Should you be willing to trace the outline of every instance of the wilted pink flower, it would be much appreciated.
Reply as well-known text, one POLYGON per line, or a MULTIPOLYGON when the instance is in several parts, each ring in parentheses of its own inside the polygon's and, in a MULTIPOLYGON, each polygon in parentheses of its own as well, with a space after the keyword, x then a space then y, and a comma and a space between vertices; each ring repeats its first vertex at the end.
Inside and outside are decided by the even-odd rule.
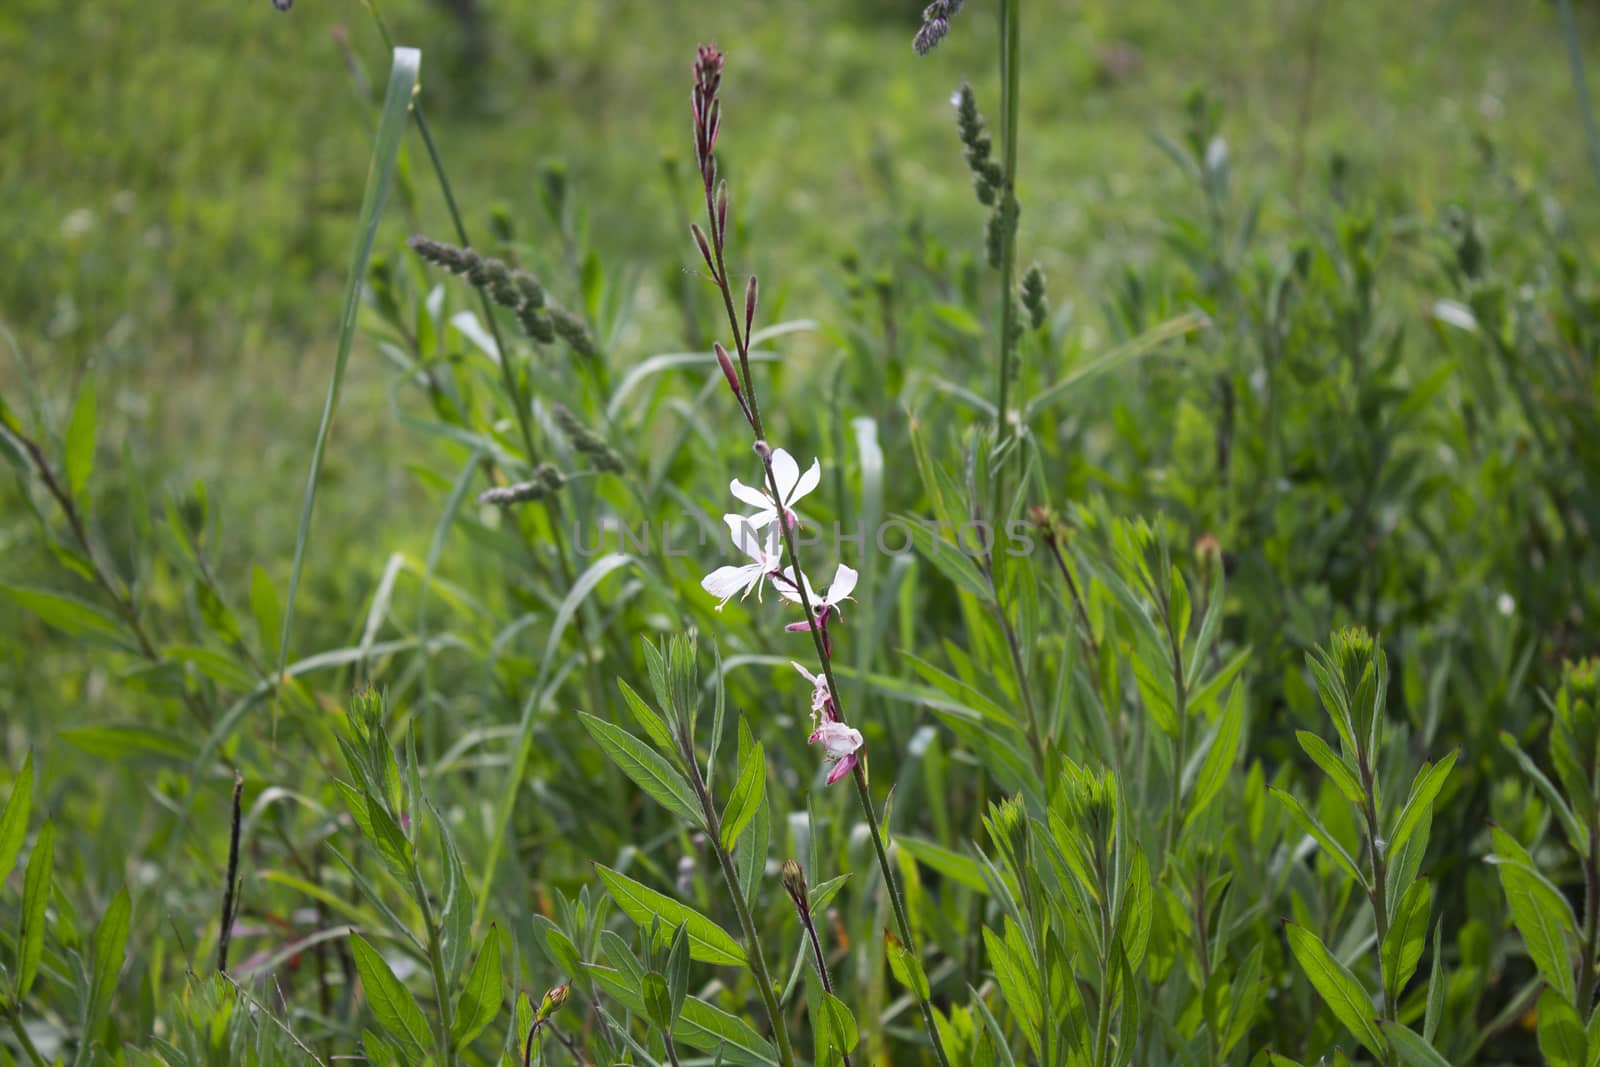
POLYGON ((823 723, 810 735, 809 742, 814 744, 819 743, 823 746, 825 760, 835 765, 826 780, 828 784, 833 784, 849 773, 856 765, 864 740, 859 731, 839 721, 828 721, 823 723))

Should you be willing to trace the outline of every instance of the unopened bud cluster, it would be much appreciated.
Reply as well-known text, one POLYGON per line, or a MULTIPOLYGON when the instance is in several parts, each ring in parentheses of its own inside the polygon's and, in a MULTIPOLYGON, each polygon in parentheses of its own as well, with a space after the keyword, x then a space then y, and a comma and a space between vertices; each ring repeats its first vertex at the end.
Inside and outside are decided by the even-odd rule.
POLYGON ((549 463, 542 463, 535 469, 533 478, 526 481, 489 489, 481 494, 478 499, 481 503, 507 506, 545 499, 560 489, 565 479, 559 470, 549 463))
POLYGON ((995 204, 1004 179, 1002 167, 992 158, 992 142, 976 103, 975 95, 970 83, 963 82, 955 95, 954 101, 957 113, 958 127, 966 161, 974 177, 975 191, 980 203, 990 207, 995 204))
POLYGON ((784 861, 781 870, 781 881, 785 890, 801 914, 809 914, 809 892, 805 874, 801 865, 792 858, 784 861))
POLYGON ((913 48, 919 56, 925 56, 942 41, 949 31, 949 22, 959 11, 963 5, 963 0, 934 0, 924 9, 922 24, 913 40, 913 48))
POLYGON ((1037 330, 1043 327, 1047 319, 1048 307, 1045 289, 1045 278, 1041 267, 1035 263, 1025 272, 1021 285, 1021 303, 1027 315, 1030 328, 1037 330))
POLYGON ((485 293, 495 303, 512 310, 525 334, 538 343, 551 344, 558 336, 580 357, 592 359, 599 356, 598 348, 581 319, 565 309, 547 302, 545 292, 536 278, 527 271, 512 267, 499 258, 483 256, 472 248, 456 246, 415 235, 408 243, 421 258, 462 277, 485 293))
POLYGON ((621 474, 624 469, 624 463, 619 453, 609 445, 604 438, 582 422, 576 414, 563 405, 554 405, 553 414, 558 425, 577 451, 589 457, 595 467, 602 471, 621 474))

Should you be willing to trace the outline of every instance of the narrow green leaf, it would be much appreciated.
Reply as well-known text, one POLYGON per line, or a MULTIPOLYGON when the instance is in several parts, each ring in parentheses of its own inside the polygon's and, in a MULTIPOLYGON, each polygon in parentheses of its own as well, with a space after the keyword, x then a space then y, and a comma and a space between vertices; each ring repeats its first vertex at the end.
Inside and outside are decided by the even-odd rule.
POLYGON ((1199 313, 1189 312, 1159 324, 1133 339, 1068 371, 1064 376, 1037 394, 1025 404, 1024 419, 1031 419, 1040 412, 1071 394, 1075 387, 1091 377, 1108 372, 1156 351, 1167 342, 1204 326, 1207 320, 1199 313))
POLYGON ((1442 937, 1442 920, 1434 926, 1431 964, 1424 1020, 1423 1037, 1431 1043, 1436 1033, 1444 1010, 1447 985, 1443 970, 1442 937))
POLYGON ((457 1048, 465 1048, 479 1034, 493 1022, 500 1010, 502 998, 502 972, 500 943, 496 927, 491 925, 463 986, 457 1002, 452 1035, 457 1048))
POLYGON ((887 958, 894 977, 920 1001, 927 1001, 930 996, 930 984, 920 959, 906 947, 897 936, 885 927, 883 933, 887 958))
POLYGON ((1388 848, 1391 853, 1401 848, 1407 839, 1431 810, 1431 806, 1442 788, 1459 754, 1459 750, 1452 752, 1437 764, 1424 764, 1414 780, 1408 797, 1390 837, 1388 848))
POLYGON ((86 1051, 91 1046, 110 1009, 118 978, 123 965, 131 922, 131 900, 124 886, 116 894, 97 926, 93 936, 91 950, 92 974, 84 1018, 84 1038, 79 1047, 78 1063, 88 1063, 86 1051))
POLYGON ((1323 851, 1363 888, 1367 888, 1367 883, 1352 857, 1304 807, 1293 795, 1285 791, 1269 787, 1269 791, 1283 803, 1296 823, 1321 845, 1323 851))
POLYGON ((28 822, 31 812, 34 773, 33 768, 33 754, 30 750, 17 777, 14 781, 6 806, 0 814, 0 885, 3 885, 12 870, 25 840, 28 822))
POLYGON ((682 774, 663 757, 623 729, 589 714, 580 712, 579 717, 588 732, 625 774, 650 796, 685 820, 694 829, 704 829, 704 817, 694 791, 682 774))
MULTIPOLYGON (((1569 902, 1538 872, 1518 861, 1492 855, 1491 862, 1496 863, 1514 924, 1521 935, 1531 958, 1543 978, 1568 1001, 1575 999, 1576 991, 1570 962, 1576 938, 1577 924, 1569 902)), ((1496 847, 1500 852, 1499 838, 1505 835, 1495 829, 1496 847)))
POLYGON ((659 750, 666 751, 674 751, 676 747, 666 722, 627 682, 619 678, 618 684, 628 706, 635 719, 659 750))
POLYGON ((690 955, 689 939, 686 926, 680 924, 673 937, 668 957, 666 974, 670 999, 670 1018, 674 1026, 681 1015, 686 996, 689 979, 690 955))
POLYGON ((672 1024, 671 995, 666 978, 659 972, 652 971, 646 974, 641 985, 641 994, 649 1020, 659 1029, 670 1032, 672 1024))
POLYGON ((1356 804, 1364 804, 1365 792, 1352 769, 1318 735, 1309 731, 1301 730, 1295 733, 1302 748, 1324 773, 1346 799, 1356 804))
POLYGON ((595 869, 610 894, 624 913, 637 924, 647 929, 656 917, 670 929, 682 924, 687 927, 692 957, 700 961, 720 965, 745 966, 747 961, 744 950, 733 937, 711 920, 690 907, 654 890, 604 865, 596 864, 595 869))
POLYGON ((759 805, 765 802, 766 763, 762 744, 757 742, 747 758, 743 759, 740 773, 721 818, 721 837, 724 848, 730 851, 735 847, 743 830, 755 815, 759 805))
POLYGON ((47 590, 13 585, 0 585, 0 593, 50 626, 71 637, 85 636, 106 639, 119 644, 126 644, 124 630, 121 623, 97 607, 72 597, 47 590))
POLYGON ((1235 684, 1223 713, 1213 728, 1210 743, 1197 774, 1184 825, 1192 824, 1203 813, 1225 784, 1237 758, 1243 733, 1244 713, 1244 685, 1235 684))
POLYGON ((93 469, 97 436, 97 396, 92 377, 85 375, 75 400, 65 436, 64 468, 70 497, 81 501, 93 469))
POLYGON ((374 1016, 382 1028, 414 1058, 421 1058, 430 1046, 430 1036, 428 1023, 415 997, 393 973, 381 954, 360 935, 353 935, 350 940, 355 965, 374 1016))
POLYGON ((1448 1061, 1424 1038, 1398 1022, 1384 1020, 1379 1023, 1383 1033, 1404 1062, 1415 1067, 1451 1067, 1448 1061))
POLYGON ((302 502, 278 646, 277 676, 282 677, 291 645, 295 601, 310 536, 311 519, 327 444, 357 326, 357 319, 371 251, 397 167, 400 147, 407 126, 411 102, 417 87, 421 56, 418 50, 397 46, 392 52, 391 69, 357 223, 356 236, 346 280, 334 363, 314 444, 302 502))
POLYGON ((1537 1008, 1537 1041, 1548 1067, 1587 1067, 1588 1055, 1588 1038, 1583 1024, 1575 1008, 1552 989, 1547 987, 1539 997, 1537 1008))
POLYGON ((1413 882, 1403 895, 1381 947, 1381 963, 1389 997, 1396 1002, 1415 971, 1421 956, 1426 939, 1432 896, 1431 884, 1424 878, 1413 882))
POLYGON ((1572 846, 1583 855, 1587 855, 1588 835, 1579 822, 1572 809, 1560 792, 1550 780, 1521 748, 1509 732, 1502 731, 1499 736, 1502 746, 1512 754, 1525 773, 1535 784, 1547 803, 1559 818, 1572 846))
POLYGON ((822 998, 822 1026, 830 1047, 842 1055, 846 1055, 853 1051, 859 1041, 859 1031, 852 1012, 845 1004, 831 993, 824 992, 822 998))
MULTIPOLYGON (((695 997, 688 997, 673 1032, 674 1039, 703 1051, 720 1054, 726 1063, 764 1067, 775 1067, 778 1061, 775 1049, 744 1020, 695 997)), ((591 967, 591 973, 603 990, 636 1015, 646 1016, 646 1008, 640 991, 613 968, 591 967)))
POLYGON ((1345 1028, 1375 1056, 1382 1058, 1384 1051, 1384 1041, 1375 1024, 1373 1000, 1350 970, 1338 961, 1315 934, 1293 923, 1286 923, 1285 927, 1291 950, 1314 987, 1345 1028))
MULTIPOLYGON (((897 514, 892 516, 889 525, 898 527, 908 535, 917 552, 960 588, 986 603, 992 599, 992 593, 976 563, 960 546, 937 534, 930 523, 911 516, 897 514)), ((959 536, 958 532, 952 530, 952 536, 959 536)))
POLYGON ((53 854, 55 832, 53 822, 47 820, 40 828, 26 868, 18 954, 18 970, 16 978, 15 999, 19 1002, 25 998, 30 990, 42 960, 47 911, 51 893, 53 854))
POLYGON ((930 869, 965 887, 987 895, 989 890, 980 865, 969 857, 953 850, 925 839, 900 835, 896 837, 896 844, 930 869))

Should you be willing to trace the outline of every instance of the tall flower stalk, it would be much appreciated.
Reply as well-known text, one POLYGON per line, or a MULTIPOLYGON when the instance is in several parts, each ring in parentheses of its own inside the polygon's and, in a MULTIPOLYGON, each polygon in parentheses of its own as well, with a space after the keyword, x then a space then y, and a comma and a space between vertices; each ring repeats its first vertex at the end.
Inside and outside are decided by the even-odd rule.
MULTIPOLYGON (((842 564, 827 594, 819 598, 799 565, 796 534, 799 523, 791 504, 817 483, 809 471, 803 476, 789 454, 769 444, 750 365, 751 339, 759 292, 758 279, 752 274, 744 286, 741 310, 725 259, 729 197, 726 181, 718 181, 715 148, 721 125, 720 88, 725 56, 712 44, 699 48, 694 66, 693 110, 696 163, 701 174, 708 229, 690 226, 710 277, 720 292, 733 342, 733 355, 720 342, 714 346, 723 374, 753 434, 753 446, 762 463, 766 486, 759 502, 735 482, 734 494, 759 508, 755 517, 728 516, 734 542, 753 562, 738 568, 738 580, 725 567, 706 578, 705 587, 725 600, 742 586, 746 595, 769 579, 782 598, 800 606, 805 619, 787 628, 811 633, 821 675, 799 668, 812 684, 813 742, 821 744, 833 766, 829 783, 850 775, 867 822, 902 944, 915 945, 903 895, 888 857, 883 829, 870 797, 861 734, 846 723, 833 668, 829 624, 855 583, 855 572, 842 564), (759 539, 755 528, 769 524, 778 531, 777 541, 759 539), (792 564, 784 569, 780 557, 786 553, 792 564)), ((926 994, 917 998, 928 1037, 941 1067, 950 1067, 926 994)))

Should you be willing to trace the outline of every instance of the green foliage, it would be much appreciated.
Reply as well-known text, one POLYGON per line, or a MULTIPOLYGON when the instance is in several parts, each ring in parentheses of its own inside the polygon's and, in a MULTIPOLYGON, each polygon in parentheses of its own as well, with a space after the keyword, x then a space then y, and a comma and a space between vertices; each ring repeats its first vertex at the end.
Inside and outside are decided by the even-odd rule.
MULTIPOLYGON (((0 450, 16 479, 1 491, 5 804, 0 809, 0 1062, 97 1064, 710 1062, 1088 1066, 1318 1062, 1589 1064, 1600 1038, 1600 680, 1600 566, 1599 293, 1581 203, 1560 214, 1569 160, 1487 118, 1503 101, 1474 83, 1475 145, 1421 87, 1441 73, 1406 53, 1404 86, 1348 50, 1427 37, 1528 58, 1540 22, 1463 12, 1451 27, 1333 7, 1270 37, 1275 48, 1323 50, 1333 84, 1197 91, 1169 115, 1194 26, 1226 11, 1086 8, 1067 21, 1026 0, 929 8, 941 48, 911 67, 915 13, 836 3, 722 17, 648 4, 616 35, 609 9, 403 4, 341 32, 345 102, 286 44, 327 12, 204 14, 269 52, 233 46, 247 98, 218 96, 150 44, 174 16, 113 3, 89 14, 28 11, 30 48, 120 29, 117 71, 38 108, 23 78, 17 121, 52 195, 24 174, 7 211, 22 229, 0 298, 21 320, 0 381, 0 450), (716 607, 700 580, 731 557, 714 511, 731 481, 768 484, 742 423, 759 397, 764 439, 822 467, 782 563, 804 563, 813 601, 840 564, 860 580, 809 632, 774 567, 760 593, 716 607), (112 89, 133 106, 178 99, 203 136, 161 137, 116 163, 137 208, 54 217, 107 177, 51 172, 56 152, 93 156, 70 119, 112 89), (681 139, 681 60, 660 43, 688 30, 732 43, 705 197, 649 146, 681 139), (145 380, 215 395, 221 366, 253 413, 217 457, 145 380), (251 162, 265 171, 236 201, 215 192, 206 177, 251 162), (707 286, 680 236, 705 208, 707 286), (1081 103, 1072 138, 1052 137, 1046 100, 1081 103), (1383 128, 1410 93, 1429 100, 1429 123, 1383 128), (1396 167, 1389 145, 1426 143, 1436 168, 1396 167), (408 39, 434 42, 423 81, 408 39), (944 112, 956 68, 978 72, 944 112)), ((1557 114, 1567 87, 1534 61, 1513 106, 1557 114)))

